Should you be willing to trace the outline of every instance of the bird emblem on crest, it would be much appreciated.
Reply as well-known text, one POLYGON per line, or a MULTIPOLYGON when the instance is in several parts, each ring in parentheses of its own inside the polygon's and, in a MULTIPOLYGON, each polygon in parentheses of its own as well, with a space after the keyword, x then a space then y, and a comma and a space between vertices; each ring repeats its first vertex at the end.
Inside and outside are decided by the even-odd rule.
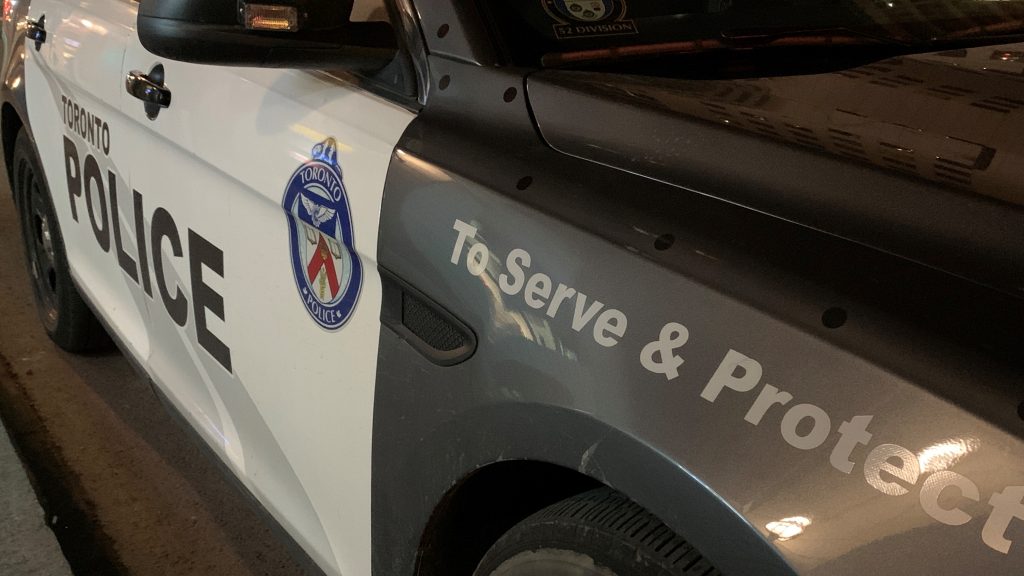
POLYGON ((325 206, 320 205, 314 202, 304 195, 300 195, 302 204, 312 219, 312 225, 316 227, 325 222, 333 218, 336 213, 336 209, 331 209, 325 206))

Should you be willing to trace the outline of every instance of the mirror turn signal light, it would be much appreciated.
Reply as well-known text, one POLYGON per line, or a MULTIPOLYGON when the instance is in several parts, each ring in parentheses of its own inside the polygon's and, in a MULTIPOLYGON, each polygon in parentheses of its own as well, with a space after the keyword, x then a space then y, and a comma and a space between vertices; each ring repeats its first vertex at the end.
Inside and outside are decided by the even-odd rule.
POLYGON ((246 4, 244 6, 244 21, 246 29, 260 31, 294 32, 298 30, 298 12, 295 6, 268 5, 264 4, 246 4))

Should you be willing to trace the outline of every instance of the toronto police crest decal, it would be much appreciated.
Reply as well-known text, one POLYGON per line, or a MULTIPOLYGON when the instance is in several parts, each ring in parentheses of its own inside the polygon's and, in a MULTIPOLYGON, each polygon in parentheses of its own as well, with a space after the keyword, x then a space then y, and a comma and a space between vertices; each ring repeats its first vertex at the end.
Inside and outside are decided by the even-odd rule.
POLYGON ((350 317, 359 295, 362 274, 361 265, 354 247, 353 224, 341 168, 337 159, 337 143, 332 137, 314 146, 311 159, 293 173, 286 189, 282 205, 287 214, 290 234, 290 256, 300 298, 311 316, 323 329, 334 330, 340 328, 350 317))

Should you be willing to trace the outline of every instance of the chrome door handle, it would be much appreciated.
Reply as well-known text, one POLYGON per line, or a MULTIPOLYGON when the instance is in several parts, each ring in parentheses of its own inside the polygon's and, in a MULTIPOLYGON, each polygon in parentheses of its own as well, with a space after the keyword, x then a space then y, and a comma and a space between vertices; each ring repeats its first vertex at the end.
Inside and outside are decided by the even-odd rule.
POLYGON ((147 116, 152 120, 156 118, 160 110, 170 107, 171 101, 171 92, 164 84, 164 70, 162 64, 157 64, 148 74, 135 70, 128 72, 125 83, 126 91, 131 95, 144 103, 147 116))
POLYGON ((45 15, 41 15, 38 20, 26 19, 26 38, 30 41, 34 41, 36 51, 40 50, 42 44, 46 41, 47 35, 45 28, 45 15))

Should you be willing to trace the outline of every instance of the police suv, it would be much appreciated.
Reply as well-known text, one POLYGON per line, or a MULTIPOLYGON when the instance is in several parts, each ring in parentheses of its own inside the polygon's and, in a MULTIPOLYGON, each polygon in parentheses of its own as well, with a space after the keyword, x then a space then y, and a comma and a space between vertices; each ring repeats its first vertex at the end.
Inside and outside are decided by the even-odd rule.
POLYGON ((1024 561, 1024 43, 1024 1, 957 0, 179 0, 5 0, 1 140, 41 319, 58 347, 88 351, 112 338, 320 570, 345 576, 598 575, 1020 576, 1024 561))

